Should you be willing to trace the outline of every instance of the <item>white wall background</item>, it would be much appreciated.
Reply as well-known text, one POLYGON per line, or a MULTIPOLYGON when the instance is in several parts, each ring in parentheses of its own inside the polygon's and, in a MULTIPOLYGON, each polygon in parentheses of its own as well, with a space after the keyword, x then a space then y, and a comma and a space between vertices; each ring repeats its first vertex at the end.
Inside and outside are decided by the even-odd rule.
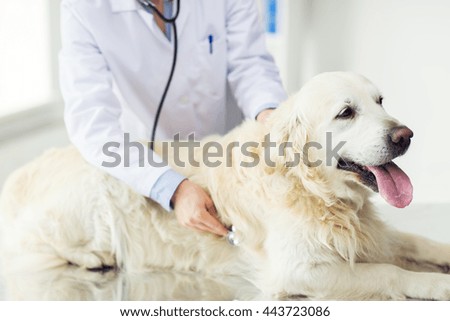
POLYGON ((48 8, 48 0, 24 0, 22 1, 0 1, 0 8, 0 116, 8 115, 26 109, 45 104, 52 100, 54 95, 50 70, 52 62, 50 58, 51 53, 50 36, 50 18, 48 8))
POLYGON ((273 51, 280 66, 286 86, 290 92, 299 88, 308 79, 319 72, 337 70, 350 70, 363 74, 374 82, 381 90, 385 97, 384 105, 389 112, 415 131, 415 135, 411 148, 407 155, 396 162, 408 173, 415 187, 415 203, 450 203, 450 1, 444 0, 279 0, 283 15, 282 30, 276 40, 269 40, 269 46, 273 51))

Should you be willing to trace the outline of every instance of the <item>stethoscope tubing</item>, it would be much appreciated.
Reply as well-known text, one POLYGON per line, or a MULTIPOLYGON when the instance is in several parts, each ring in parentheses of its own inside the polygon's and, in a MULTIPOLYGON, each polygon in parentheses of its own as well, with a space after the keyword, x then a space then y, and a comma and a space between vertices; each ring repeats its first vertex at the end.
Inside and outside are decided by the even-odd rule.
POLYGON ((176 9, 175 14, 170 18, 165 17, 163 13, 161 13, 151 1, 147 0, 137 0, 147 12, 151 13, 155 13, 159 17, 165 22, 171 24, 173 29, 174 35, 174 47, 172 65, 170 73, 165 88, 158 106, 153 125, 150 143, 150 149, 154 151, 154 143, 156 136, 156 132, 159 120, 164 104, 166 97, 172 81, 176 65, 178 53, 178 39, 176 23, 180 10, 180 0, 177 0, 176 9))

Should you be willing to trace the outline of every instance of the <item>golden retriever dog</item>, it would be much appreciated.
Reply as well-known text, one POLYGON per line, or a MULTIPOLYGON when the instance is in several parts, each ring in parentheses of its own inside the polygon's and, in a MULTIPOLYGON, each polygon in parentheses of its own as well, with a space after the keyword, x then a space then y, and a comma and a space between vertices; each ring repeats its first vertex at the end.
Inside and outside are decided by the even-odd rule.
POLYGON ((1 217, 2 257, 5 273, 31 267, 46 269, 70 264, 87 269, 100 269, 109 265, 125 271, 142 272, 156 267, 176 271, 197 271, 204 275, 236 275, 248 279, 264 294, 274 298, 302 294, 313 299, 403 299, 408 298, 450 300, 450 275, 446 275, 450 261, 450 246, 393 230, 379 219, 369 198, 376 191, 390 204, 397 207, 406 207, 412 201, 412 186, 408 176, 391 161, 407 151, 413 132, 385 112, 380 93, 374 85, 364 77, 351 73, 335 72, 318 75, 275 111, 266 124, 248 121, 224 136, 206 138, 191 154, 183 152, 179 156, 186 166, 174 161, 173 149, 164 152, 164 143, 157 144, 157 151, 165 155, 172 167, 206 189, 215 203, 221 221, 227 226, 235 226, 240 246, 232 246, 223 238, 185 228, 178 223, 173 213, 165 212, 158 204, 136 193, 121 182, 85 162, 74 147, 50 151, 11 175, 4 187, 0 207, 1 217), (205 152, 217 155, 212 162, 205 162, 205 152), (187 163, 187 157, 193 158, 198 164, 187 163), (216 152, 218 144, 223 153, 216 152), (216 150, 210 150, 213 141, 216 150))

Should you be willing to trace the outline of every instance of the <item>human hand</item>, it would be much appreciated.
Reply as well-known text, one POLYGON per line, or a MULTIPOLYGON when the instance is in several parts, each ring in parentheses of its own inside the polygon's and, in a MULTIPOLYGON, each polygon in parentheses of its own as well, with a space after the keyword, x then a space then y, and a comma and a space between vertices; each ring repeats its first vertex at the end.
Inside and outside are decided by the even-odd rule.
POLYGON ((260 122, 264 123, 268 120, 267 119, 272 113, 275 109, 266 109, 262 111, 257 115, 256 120, 260 122))
POLYGON ((216 209, 212 200, 208 194, 198 185, 188 180, 183 180, 176 190, 171 200, 174 207, 175 213, 179 223, 184 226, 196 230, 200 230, 223 236, 227 235, 228 231, 218 219, 216 209))

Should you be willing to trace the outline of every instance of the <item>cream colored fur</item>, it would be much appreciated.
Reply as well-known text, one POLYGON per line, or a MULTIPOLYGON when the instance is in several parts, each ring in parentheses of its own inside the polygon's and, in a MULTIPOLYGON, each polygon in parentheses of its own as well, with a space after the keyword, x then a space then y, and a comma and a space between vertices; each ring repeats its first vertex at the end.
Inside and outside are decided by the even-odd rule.
MULTIPOLYGON (((119 181, 86 163, 74 147, 50 151, 11 175, 4 188, 0 201, 3 273, 29 269, 42 270, 73 264, 87 269, 105 266, 117 266, 124 271, 141 272, 155 267, 180 271, 197 271, 205 275, 225 274, 244 277, 252 282, 265 294, 274 297, 302 294, 314 299, 397 299, 411 298, 450 300, 450 275, 434 272, 447 272, 450 261, 450 246, 438 244, 418 237, 397 232, 385 225, 377 216, 369 199, 371 192, 361 184, 355 174, 337 169, 335 159, 330 166, 311 167, 303 163, 291 168, 284 166, 309 142, 318 142, 325 146, 326 131, 333 133, 333 142, 346 141, 341 154, 363 163, 379 162, 388 156, 382 154, 386 131, 400 124, 373 101, 379 91, 366 79, 351 73, 326 73, 313 78, 298 94, 292 97, 274 112, 266 126, 250 120, 223 137, 210 137, 201 142, 218 141, 224 148, 232 142, 262 142, 267 133, 279 144, 291 142, 294 147, 281 156, 272 150, 271 157, 276 167, 265 166, 262 145, 251 150, 261 158, 257 167, 243 167, 239 162, 251 160, 235 147, 221 158, 222 166, 212 168, 203 165, 201 148, 197 148, 195 156, 201 166, 176 167, 170 154, 168 159, 177 170, 205 188, 212 196, 222 221, 237 228, 241 243, 240 247, 232 247, 222 238, 184 228, 178 224, 173 213, 167 213, 159 205, 136 193, 119 181), (361 112, 357 121, 345 123, 333 120, 347 98, 357 102, 361 112)), ((311 149, 310 160, 325 160, 324 150, 311 149)))

